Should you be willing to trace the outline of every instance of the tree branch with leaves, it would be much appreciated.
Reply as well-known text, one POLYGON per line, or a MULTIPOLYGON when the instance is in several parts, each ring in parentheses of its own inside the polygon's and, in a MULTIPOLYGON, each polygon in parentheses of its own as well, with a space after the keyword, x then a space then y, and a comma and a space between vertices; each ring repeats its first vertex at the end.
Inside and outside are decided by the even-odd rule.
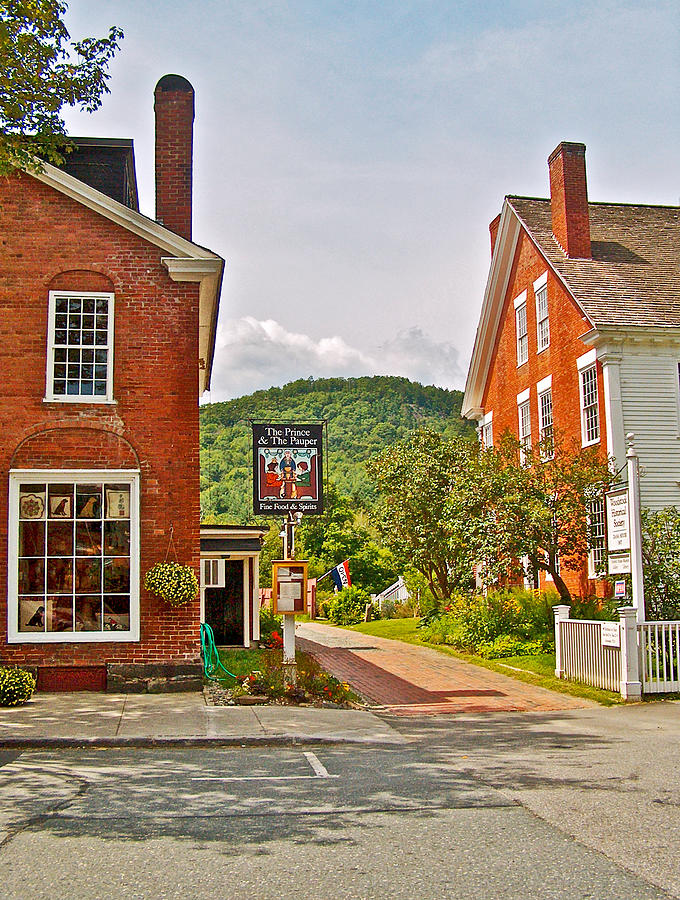
POLYGON ((105 37, 72 41, 64 22, 68 4, 62 0, 0 0, 0 174, 8 174, 18 168, 39 172, 43 160, 58 165, 63 162, 69 145, 61 110, 66 106, 79 107, 82 111, 92 112, 99 108, 104 94, 108 92, 108 66, 119 46, 124 33, 114 25, 105 37))

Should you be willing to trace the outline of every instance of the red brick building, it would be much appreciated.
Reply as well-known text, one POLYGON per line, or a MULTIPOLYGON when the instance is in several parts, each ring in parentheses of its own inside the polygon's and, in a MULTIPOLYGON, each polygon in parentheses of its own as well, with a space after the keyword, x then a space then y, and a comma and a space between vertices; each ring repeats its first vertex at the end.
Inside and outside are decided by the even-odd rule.
POLYGON ((143 589, 143 575, 154 563, 175 558, 198 569, 200 548, 198 401, 209 384, 224 260, 191 241, 193 98, 192 86, 180 76, 167 75, 156 86, 156 221, 138 212, 132 141, 82 139, 60 170, 46 164, 41 174, 19 172, 0 181, 0 227, 3 263, 0 284, 0 469, 0 554, 8 563, 0 568, 0 600, 6 625, 0 646, 1 662, 35 667, 42 688, 149 686, 149 679, 178 687, 196 683, 200 673, 199 600, 175 610, 143 589))
MULTIPOLYGON (((680 208, 588 202, 584 144, 561 143, 549 157, 550 200, 507 196, 501 213, 491 224, 492 260, 463 401, 463 415, 478 420, 481 442, 492 445, 507 430, 529 445, 551 435, 554 427, 567 442, 574 438, 584 447, 593 446, 615 459, 618 469, 625 463, 625 433, 633 432, 643 471, 641 492, 643 507, 680 506, 680 400, 678 372, 680 357, 680 208)), ((596 577, 605 564, 603 508, 592 509, 594 526, 599 532, 598 545, 581 577, 563 576, 576 593, 593 594, 596 577)))

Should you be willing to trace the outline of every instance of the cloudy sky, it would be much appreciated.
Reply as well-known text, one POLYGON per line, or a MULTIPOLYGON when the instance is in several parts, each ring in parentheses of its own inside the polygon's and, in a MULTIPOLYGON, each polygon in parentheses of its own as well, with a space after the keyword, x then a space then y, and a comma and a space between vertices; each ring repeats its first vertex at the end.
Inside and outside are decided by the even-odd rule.
POLYGON ((547 156, 561 140, 585 142, 590 200, 674 204, 680 202, 678 89, 680 85, 680 13, 676 0, 296 0, 71 0, 67 23, 74 38, 104 34, 110 24, 122 26, 126 37, 111 69, 110 94, 97 114, 68 113, 71 134, 134 138, 142 212, 153 216, 153 89, 161 75, 174 72, 188 77, 196 90, 194 238, 227 260, 211 398, 215 402, 304 376, 396 374, 448 388, 463 387, 489 265, 488 223, 499 211, 505 194, 548 197, 547 156))

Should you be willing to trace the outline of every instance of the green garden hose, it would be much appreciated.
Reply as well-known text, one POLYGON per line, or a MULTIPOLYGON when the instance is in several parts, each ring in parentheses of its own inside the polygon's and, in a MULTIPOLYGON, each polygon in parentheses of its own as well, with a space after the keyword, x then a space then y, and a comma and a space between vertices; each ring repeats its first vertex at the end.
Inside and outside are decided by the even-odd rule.
POLYGON ((200 634, 201 632, 201 649, 202 653, 205 677, 211 680, 218 680, 217 674, 220 669, 229 676, 235 679, 237 676, 227 670, 221 662, 215 642, 213 630, 209 624, 205 623, 201 623, 200 634))

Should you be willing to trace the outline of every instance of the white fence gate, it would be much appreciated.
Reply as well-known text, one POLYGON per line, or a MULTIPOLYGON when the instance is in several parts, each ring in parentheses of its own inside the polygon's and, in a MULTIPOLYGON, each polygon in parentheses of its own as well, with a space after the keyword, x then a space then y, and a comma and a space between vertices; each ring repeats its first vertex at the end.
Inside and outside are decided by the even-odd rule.
POLYGON ((659 621, 657 622, 646 622, 638 625, 640 671, 643 693, 664 693, 680 691, 680 621, 659 621))

